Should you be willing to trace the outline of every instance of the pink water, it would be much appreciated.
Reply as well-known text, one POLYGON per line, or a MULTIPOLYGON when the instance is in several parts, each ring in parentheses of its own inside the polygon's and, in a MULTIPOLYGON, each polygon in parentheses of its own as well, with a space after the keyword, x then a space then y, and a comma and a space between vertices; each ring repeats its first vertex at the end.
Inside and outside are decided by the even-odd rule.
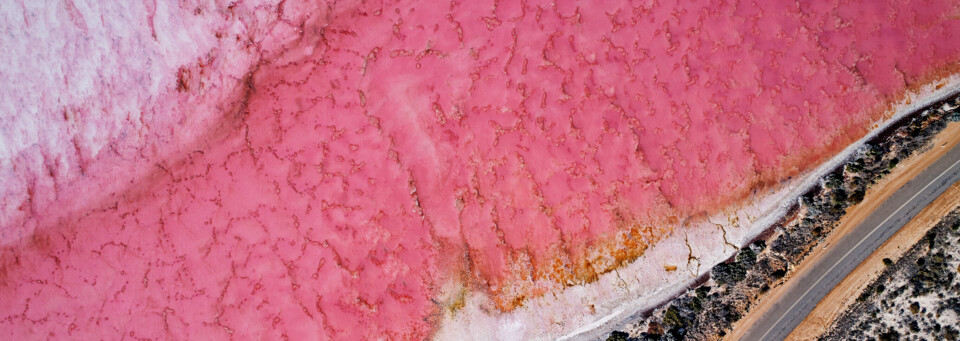
MULTIPOLYGON (((641 253, 644 247, 669 231, 669 224, 743 200, 753 191, 808 169, 864 134, 889 101, 954 67, 960 53, 958 5, 950 1, 865 1, 827 2, 763 1, 736 5, 717 1, 581 2, 453 2, 447 3, 391 3, 337 4, 323 28, 305 27, 305 32, 323 37, 318 47, 293 46, 264 60, 254 72, 245 109, 222 140, 174 159, 156 161, 156 169, 115 200, 42 228, 20 244, 3 250, 0 267, 0 332, 10 338, 299 339, 423 338, 435 328, 442 304, 432 302, 439 286, 451 279, 491 295, 499 309, 508 310, 547 291, 586 281, 641 253)), ((104 172, 125 173, 122 161, 111 160, 104 172)))

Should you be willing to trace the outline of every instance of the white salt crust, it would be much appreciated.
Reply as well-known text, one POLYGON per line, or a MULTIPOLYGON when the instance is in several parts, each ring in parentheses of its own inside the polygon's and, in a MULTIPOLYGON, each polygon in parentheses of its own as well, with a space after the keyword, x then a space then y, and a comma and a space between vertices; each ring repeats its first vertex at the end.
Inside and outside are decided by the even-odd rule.
POLYGON ((80 210, 126 188, 167 156, 182 154, 220 124, 220 117, 232 109, 221 106, 237 100, 245 77, 260 58, 268 58, 298 39, 296 23, 311 23, 309 15, 326 18, 325 3, 285 3, 282 17, 276 11, 279 0, 242 1, 227 9, 229 2, 203 0, 194 2, 65 0, 16 0, 0 2, 0 66, 0 166, 0 246, 10 245, 30 236, 36 226, 53 223, 66 212, 80 210), (128 178, 105 178, 90 169, 113 167, 93 161, 105 153, 118 155, 129 169, 128 178), (190 70, 188 91, 177 91, 179 69, 190 70))

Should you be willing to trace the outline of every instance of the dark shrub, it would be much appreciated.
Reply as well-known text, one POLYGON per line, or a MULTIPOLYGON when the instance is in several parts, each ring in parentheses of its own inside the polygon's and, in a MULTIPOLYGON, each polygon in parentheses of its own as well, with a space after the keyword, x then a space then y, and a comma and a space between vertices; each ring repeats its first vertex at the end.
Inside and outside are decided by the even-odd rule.
POLYGON ((746 271, 741 264, 735 262, 733 263, 721 263, 714 267, 711 275, 718 283, 723 285, 734 284, 744 279, 746 274, 746 271))
POLYGON ((613 331, 608 337, 606 340, 609 341, 627 341, 634 340, 628 336, 630 335, 626 333, 621 331, 613 331))
POLYGON ((900 338, 900 334, 895 330, 891 328, 886 332, 882 333, 878 335, 878 339, 882 341, 898 341, 900 338))

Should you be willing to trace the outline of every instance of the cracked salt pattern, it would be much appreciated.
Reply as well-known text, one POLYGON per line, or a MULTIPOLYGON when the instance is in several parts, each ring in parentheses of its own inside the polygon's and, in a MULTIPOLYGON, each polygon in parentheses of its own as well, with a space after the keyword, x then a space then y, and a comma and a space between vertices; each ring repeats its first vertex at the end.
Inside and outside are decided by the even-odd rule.
MULTIPOLYGON (((3 70, 5 80, 23 79, 29 87, 3 91, 0 235, 0 298, 0 324, 10 338, 77 337, 296 339, 415 338, 431 335, 444 317, 464 306, 464 295, 488 294, 487 311, 510 311, 533 299, 571 292, 638 257, 679 226, 712 215, 813 167, 870 131, 891 101, 954 70, 960 46, 952 37, 960 28, 957 5, 948 1, 851 2, 847 3, 769 1, 758 4, 647 2, 566 2, 338 3, 299 8, 287 3, 156 2, 117 8, 69 1, 40 9, 23 2, 5 5, 7 41, 24 53, 4 55, 15 67, 3 70), (62 48, 30 52, 28 41, 43 41, 62 48), (42 24, 52 36, 17 27, 42 24)), ((680 241, 677 253, 693 254, 697 241, 680 241)), ((545 327, 547 336, 575 326, 545 327)))

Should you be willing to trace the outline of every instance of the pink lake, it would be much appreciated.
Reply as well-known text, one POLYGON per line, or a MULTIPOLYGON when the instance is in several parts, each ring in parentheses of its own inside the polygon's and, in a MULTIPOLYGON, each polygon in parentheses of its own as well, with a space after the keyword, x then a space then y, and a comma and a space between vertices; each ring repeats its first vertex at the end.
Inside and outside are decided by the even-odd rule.
MULTIPOLYGON (((68 174, 23 166, 8 176, 24 185, 27 201, 8 193, 1 203, 16 211, 3 227, 7 244, 0 251, 0 334, 9 339, 369 339, 421 339, 430 336, 439 323, 437 289, 453 280, 490 296, 502 312, 513 309, 533 297, 589 281, 636 257, 683 220, 739 203, 753 193, 817 165, 869 131, 888 105, 909 91, 955 71, 960 55, 960 6, 954 1, 863 1, 759 1, 755 3, 714 1, 457 1, 341 2, 299 12, 283 35, 298 37, 284 44, 250 40, 250 54, 257 56, 233 97, 199 97, 207 70, 225 64, 226 56, 204 56, 169 73, 174 78, 156 96, 183 115, 153 118, 153 124, 118 129, 110 151, 88 156, 80 145, 68 174), (225 113, 211 118, 210 129, 191 133, 189 116, 202 102, 225 113), (159 136, 142 145, 128 141, 136 134, 159 136), (191 145, 178 142, 187 133, 203 137, 191 145), (106 187, 120 190, 96 197, 106 187)), ((228 21, 231 15, 283 15, 284 1, 239 14, 228 3, 160 1, 160 5, 228 21)), ((69 1, 57 13, 80 29, 97 21, 69 1)), ((50 109, 50 116, 70 121, 73 114, 50 109)), ((81 105, 77 111, 87 120, 99 119, 81 105)), ((10 164, 27 163, 27 148, 10 164)), ((151 31, 147 24, 129 30, 151 31)))

